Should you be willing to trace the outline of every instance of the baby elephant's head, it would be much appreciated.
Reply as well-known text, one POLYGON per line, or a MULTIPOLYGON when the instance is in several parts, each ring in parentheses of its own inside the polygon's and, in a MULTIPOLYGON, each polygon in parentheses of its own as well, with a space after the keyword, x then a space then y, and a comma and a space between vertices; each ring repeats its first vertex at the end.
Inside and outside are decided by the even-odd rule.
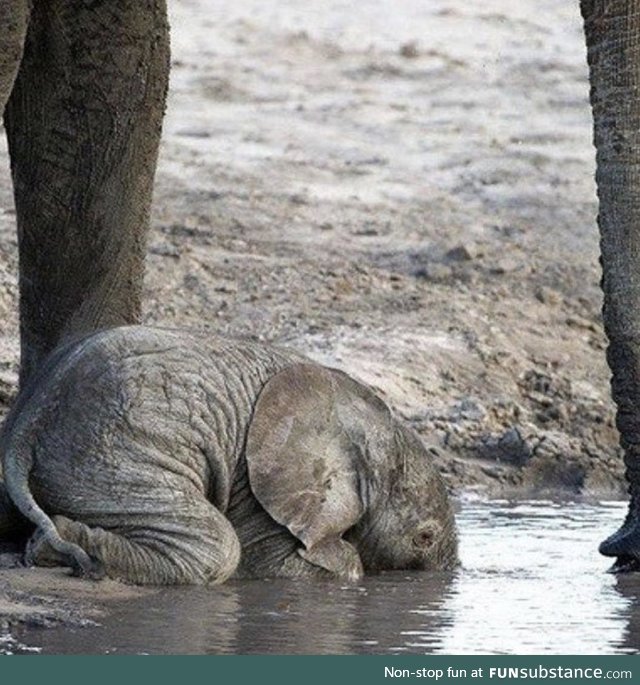
POLYGON ((258 399, 247 439, 246 456, 252 490, 266 511, 304 544, 300 552, 306 560, 335 574, 355 578, 365 570, 404 569, 448 569, 458 563, 454 517, 444 484, 429 454, 416 434, 397 420, 383 401, 369 388, 341 372, 310 364, 299 364, 280 373, 269 381, 258 399))
POLYGON ((452 569, 458 564, 456 528, 453 510, 444 482, 435 465, 432 456, 415 433, 396 421, 388 457, 389 469, 371 489, 370 502, 365 515, 346 536, 358 550, 365 569, 372 570, 398 569, 443 570, 452 569))

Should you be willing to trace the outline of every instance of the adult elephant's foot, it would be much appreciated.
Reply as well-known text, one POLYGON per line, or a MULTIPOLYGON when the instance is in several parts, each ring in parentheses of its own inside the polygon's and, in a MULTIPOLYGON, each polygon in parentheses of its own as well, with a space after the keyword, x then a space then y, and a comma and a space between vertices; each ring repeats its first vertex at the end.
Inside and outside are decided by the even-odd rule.
POLYGON ((640 571, 640 496, 633 495, 626 518, 620 529, 610 536, 600 544, 599 549, 600 553, 606 556, 618 558, 609 571, 613 573, 622 573, 640 571))

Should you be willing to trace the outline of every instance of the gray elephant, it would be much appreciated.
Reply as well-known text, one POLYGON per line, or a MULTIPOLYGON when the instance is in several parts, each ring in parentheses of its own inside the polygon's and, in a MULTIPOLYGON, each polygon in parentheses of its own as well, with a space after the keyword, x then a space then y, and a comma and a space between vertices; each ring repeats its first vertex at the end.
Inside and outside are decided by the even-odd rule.
POLYGON ((600 552, 618 558, 613 571, 640 570, 640 228, 640 97, 640 53, 637 46, 640 33, 640 0, 581 0, 591 84, 591 100, 594 122, 594 141, 597 151, 597 182, 599 201, 598 220, 601 238, 602 284, 604 297, 603 316, 605 329, 609 342, 607 357, 612 373, 612 394, 617 406, 616 421, 623 449, 631 500, 628 515, 622 527, 600 545, 600 552))
POLYGON ((21 346, 20 382, 23 386, 45 356, 65 339, 107 327, 137 322, 140 315, 142 283, 151 198, 169 74, 169 31, 164 0, 0 0, 0 114, 4 113, 11 163, 18 231, 21 346))
POLYGON ((70 563, 89 577, 107 576, 138 584, 214 584, 232 576, 253 577, 327 574, 354 579, 369 569, 450 569, 458 562, 454 518, 443 481, 419 438, 393 416, 388 408, 369 388, 339 371, 325 368, 285 349, 175 331, 132 326, 96 333, 58 349, 34 376, 8 417, 0 442, 7 491, 22 514, 37 526, 27 548, 28 561, 70 563))

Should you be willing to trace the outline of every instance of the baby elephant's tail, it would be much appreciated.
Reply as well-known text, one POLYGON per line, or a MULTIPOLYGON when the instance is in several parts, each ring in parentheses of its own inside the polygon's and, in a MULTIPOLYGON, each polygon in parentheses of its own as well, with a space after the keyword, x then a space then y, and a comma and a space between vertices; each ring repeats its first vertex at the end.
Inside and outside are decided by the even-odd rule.
POLYGON ((87 577, 98 579, 104 575, 98 563, 91 558, 83 548, 76 544, 66 541, 61 537, 52 520, 38 504, 29 488, 29 477, 33 464, 33 428, 34 418, 28 406, 23 406, 21 414, 15 421, 6 421, 5 434, 0 441, 0 449, 3 455, 4 477, 6 488, 13 503, 24 516, 37 526, 36 534, 42 543, 47 543, 56 551, 68 559, 74 570, 87 577))

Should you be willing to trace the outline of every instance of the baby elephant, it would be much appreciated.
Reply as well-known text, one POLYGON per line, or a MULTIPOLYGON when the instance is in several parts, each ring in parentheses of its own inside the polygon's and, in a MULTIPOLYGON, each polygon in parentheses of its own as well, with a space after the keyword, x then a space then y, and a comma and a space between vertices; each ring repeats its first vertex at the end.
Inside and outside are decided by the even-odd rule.
POLYGON ((414 433, 399 422, 369 388, 337 370, 327 369, 285 349, 197 334, 135 326, 99 332, 58 350, 45 364, 9 414, 0 440, 6 488, 14 505, 37 527, 25 551, 27 563, 69 563, 86 576, 97 578, 103 575, 137 584, 210 584, 236 577, 328 575, 357 579, 367 570, 400 569, 449 569, 457 564, 456 526, 446 489, 427 451, 414 433))

